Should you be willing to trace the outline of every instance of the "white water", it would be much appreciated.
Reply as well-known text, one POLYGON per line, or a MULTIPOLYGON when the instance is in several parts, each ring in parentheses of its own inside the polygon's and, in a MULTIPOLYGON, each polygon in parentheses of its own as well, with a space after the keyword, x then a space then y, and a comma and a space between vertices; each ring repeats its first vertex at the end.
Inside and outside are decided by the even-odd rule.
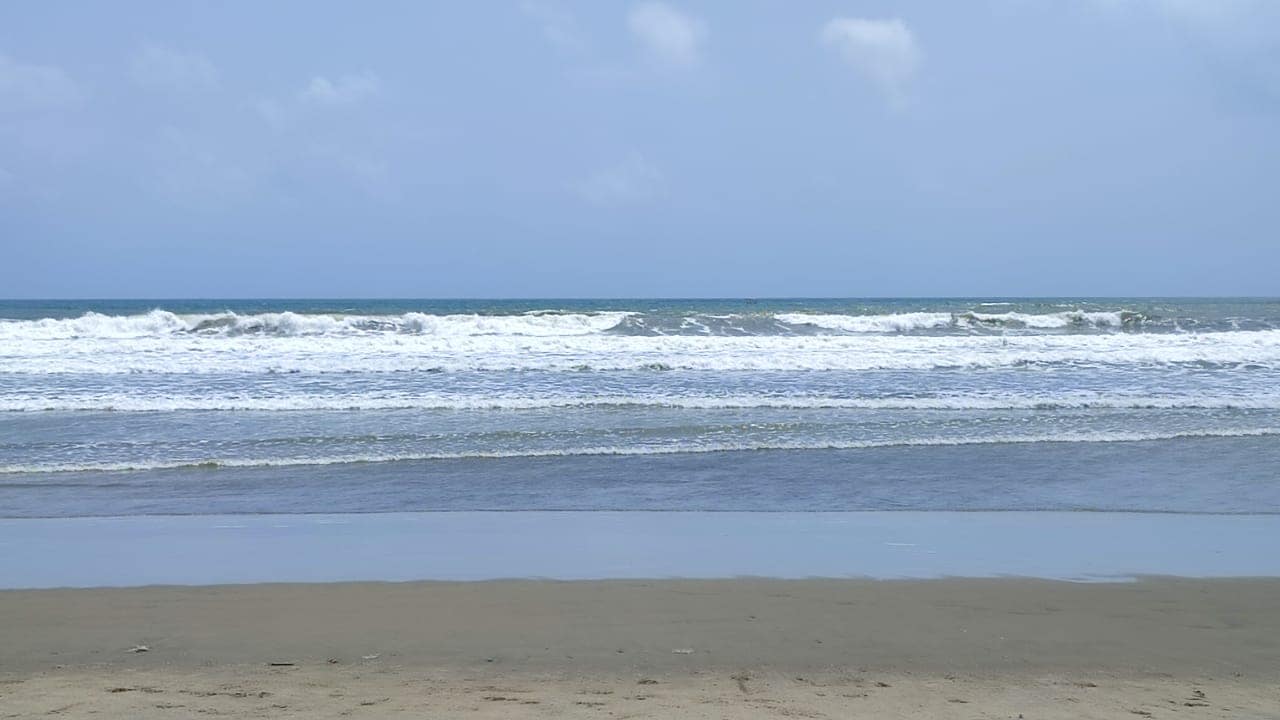
POLYGON ((852 398, 816 396, 759 396, 603 395, 539 395, 504 397, 491 394, 462 395, 418 394, 284 394, 277 396, 180 395, 174 392, 150 396, 137 391, 105 393, 88 393, 58 398, 10 396, 0 397, 0 412, 95 411, 139 413, 187 411, 247 411, 258 412, 402 410, 443 411, 490 410, 520 411, 525 410, 612 408, 694 409, 698 410, 777 409, 958 410, 1067 410, 1071 409, 1258 410, 1280 410, 1280 394, 1257 394, 1246 396, 1195 396, 1181 397, 1086 393, 1063 393, 1029 396, 997 396, 963 395, 935 397, 874 397, 852 398))
MULTIPOLYGON (((108 338, 119 339, 189 335, 230 337, 249 334, 284 336, 359 336, 384 333, 461 337, 498 335, 521 337, 551 337, 599 334, 613 329, 635 312, 560 313, 548 311, 509 315, 454 314, 442 315, 414 312, 395 315, 264 313, 243 315, 231 312, 180 315, 158 308, 142 315, 113 316, 90 312, 75 318, 0 321, 0 340, 43 340, 108 338)), ((1141 314, 1122 311, 1090 312, 1075 310, 1047 313, 916 312, 858 315, 811 313, 778 313, 772 316, 779 323, 844 333, 906 333, 921 330, 995 328, 1050 330, 1068 328, 1102 330, 1122 328, 1126 319, 1141 321, 1141 314)), ((681 328, 706 329, 704 322, 694 315, 681 318, 681 328)), ((736 316, 708 315, 702 319, 727 320, 736 316)))
POLYGON ((144 461, 109 463, 53 463, 0 465, 0 474, 39 474, 73 472, 115 472, 194 468, 238 468, 315 466, 457 459, 696 454, 765 450, 848 450, 884 447, 948 447, 974 445, 1054 443, 1114 443, 1210 437, 1266 437, 1280 435, 1280 427, 1158 432, 1067 432, 1031 435, 1002 435, 851 441, 719 442, 698 441, 658 446, 642 445, 489 451, 438 452, 262 458, 217 458, 194 461, 144 461))
POLYGON ((516 315, 437 315, 414 312, 389 316, 358 315, 302 314, 289 312, 240 315, 233 312, 183 315, 157 309, 143 315, 111 316, 91 312, 76 318, 0 322, 0 340, 88 340, 96 338, 124 339, 194 335, 210 337, 256 334, 287 336, 357 336, 388 332, 453 337, 495 335, 518 336, 562 336, 600 333, 613 327, 630 314, 622 312, 590 313, 543 313, 516 315))
POLYGON ((855 333, 882 333, 905 332, 916 330, 946 328, 956 325, 956 317, 949 313, 916 312, 873 315, 816 314, 802 313, 784 313, 774 316, 780 321, 794 325, 810 325, 820 328, 855 333))
POLYGON ((0 346, 0 373, 61 374, 184 373, 315 373, 488 370, 624 370, 655 369, 788 371, 959 368, 994 368, 1033 364, 1126 365, 1163 365, 1179 363, 1280 368, 1280 329, 1189 334, 1106 334, 987 336, 844 335, 676 336, 633 336, 592 333, 547 336, 502 334, 449 336, 392 333, 286 336, 241 335, 235 336, 170 335, 133 337, 8 338, 0 346))

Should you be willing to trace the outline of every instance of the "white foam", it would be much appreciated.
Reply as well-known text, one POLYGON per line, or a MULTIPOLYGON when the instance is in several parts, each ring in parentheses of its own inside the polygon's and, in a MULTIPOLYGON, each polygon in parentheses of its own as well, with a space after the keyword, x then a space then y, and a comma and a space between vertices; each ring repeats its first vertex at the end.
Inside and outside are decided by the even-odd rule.
MULTIPOLYGON (((233 312, 181 315, 158 308, 142 315, 112 316, 91 312, 75 318, 0 321, 0 340, 114 339, 160 337, 230 337, 253 334, 293 337, 308 336, 364 336, 383 333, 460 337, 497 335, 551 337, 599 334, 612 329, 635 312, 565 313, 536 311, 515 315, 454 314, 438 315, 416 312, 393 315, 307 314, 288 312, 239 315, 233 312)), ((923 330, 992 326, 1049 330, 1069 327, 1118 328, 1139 315, 1125 311, 1091 312, 1073 310, 1046 314, 969 312, 965 313, 925 312, 858 315, 837 314, 781 313, 774 316, 779 322, 844 333, 902 333, 923 330)), ((682 318, 681 329, 710 333, 706 324, 693 316, 682 318)), ((725 319, 733 316, 707 315, 706 319, 725 319)))
POLYGON ((955 325, 955 317, 950 313, 916 312, 918 313, 906 313, 871 315, 817 314, 801 313, 784 313, 774 316, 780 321, 794 325, 810 325, 820 328, 855 333, 884 333, 946 328, 955 325))
POLYGON ((696 454, 739 451, 782 450, 844 450, 889 447, 957 446, 1001 444, 1136 442, 1204 437, 1256 437, 1280 435, 1280 427, 1158 432, 1085 432, 1036 435, 1000 435, 968 437, 898 439, 875 441, 823 442, 817 441, 733 443, 727 442, 690 445, 583 447, 566 449, 386 454, 358 454, 321 457, 271 458, 213 458, 195 461, 161 461, 153 462, 20 464, 0 465, 0 474, 38 474, 76 472, 111 472, 209 468, 263 468, 462 459, 594 456, 626 456, 696 454))
POLYGON ((174 313, 157 309, 143 315, 129 316, 112 316, 89 312, 77 318, 59 319, 47 318, 29 321, 9 321, 0 323, 0 339, 9 340, 50 339, 65 339, 87 337, 122 338, 146 336, 167 335, 189 329, 188 323, 174 313))
MULTIPOLYGON (((1126 315, 1123 311, 1103 312, 1089 312, 1074 310, 1062 312, 1043 314, 1032 314, 1015 312, 999 313, 967 313, 957 316, 958 320, 970 324, 1039 329, 1058 329, 1076 326, 1119 328, 1124 325, 1126 315)), ((1138 318, 1137 314, 1131 314, 1127 317, 1138 318)))
MULTIPOLYGON (((854 334, 725 336, 641 336, 591 332, 559 335, 370 333, 303 335, 220 335, 182 334, 172 336, 6 339, 0 346, 0 373, 58 374, 69 373, 94 374, 154 373, 160 374, 367 373, 431 371, 633 371, 651 368, 703 371, 738 371, 907 370, 941 368, 994 368, 1044 364, 1159 366, 1186 364, 1280 368, 1280 330, 1169 334, 1114 333, 1100 334, 956 335, 854 334)), ((591 322, 556 316, 580 327, 591 322)))
POLYGON ((76 318, 0 322, 0 340, 113 339, 185 336, 209 337, 260 334, 292 337, 329 335, 360 336, 378 333, 401 333, 446 336, 508 335, 515 336, 568 336, 603 332, 615 326, 631 313, 623 312, 581 313, 528 313, 520 315, 483 315, 473 314, 433 315, 415 312, 385 316, 326 314, 302 314, 289 312, 242 315, 231 313, 181 315, 158 309, 142 315, 128 316, 109 316, 91 312, 76 318))
MULTIPOLYGON (((1054 330, 1076 327, 1099 329, 1120 329, 1128 321, 1133 322, 1141 319, 1141 315, 1128 311, 1089 311, 1071 310, 1061 312, 1038 314, 1016 312, 994 313, 975 312, 953 313, 924 312, 868 315, 785 313, 774 316, 780 321, 794 325, 807 325, 828 330, 851 333, 896 333, 953 328, 973 328, 988 327, 1054 330)), ((983 303, 983 305, 997 305, 1009 303, 983 303)))
POLYGON ((845 398, 818 396, 788 396, 568 395, 513 397, 486 395, 383 395, 357 394, 309 395, 305 394, 256 397, 220 395, 196 396, 170 395, 146 396, 133 391, 56 397, 0 397, 0 412, 93 411, 118 412, 237 411, 263 412, 415 410, 421 411, 494 410, 513 411, 558 409, 621 408, 660 408, 706 410, 786 409, 911 410, 934 411, 1095 409, 1104 410, 1280 410, 1280 395, 1255 393, 1245 396, 1195 396, 1179 397, 1136 395, 1070 393, 1022 396, 961 395, 936 397, 887 397, 845 398))

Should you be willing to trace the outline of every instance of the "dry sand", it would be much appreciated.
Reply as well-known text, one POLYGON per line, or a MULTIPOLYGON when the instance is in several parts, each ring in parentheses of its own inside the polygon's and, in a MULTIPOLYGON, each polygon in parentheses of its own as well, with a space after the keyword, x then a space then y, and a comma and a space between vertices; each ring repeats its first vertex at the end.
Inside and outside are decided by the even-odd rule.
POLYGON ((0 592, 0 717, 390 717, 866 717, 1045 718, 1187 717, 1280 718, 1280 580, 1147 579, 1137 583, 1085 584, 1009 579, 924 581, 782 580, 423 583, 229 586, 0 592))

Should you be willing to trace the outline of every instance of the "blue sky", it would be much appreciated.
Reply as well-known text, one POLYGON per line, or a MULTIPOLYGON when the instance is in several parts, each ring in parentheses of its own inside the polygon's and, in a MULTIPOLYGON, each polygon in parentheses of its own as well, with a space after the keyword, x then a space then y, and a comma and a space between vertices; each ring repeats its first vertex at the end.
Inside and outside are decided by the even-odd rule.
POLYGON ((340 296, 464 297, 1280 294, 1280 3, 1258 0, 977 0, 968 2, 479 2, 475 3, 14 3, 0 4, 0 297, 340 296))

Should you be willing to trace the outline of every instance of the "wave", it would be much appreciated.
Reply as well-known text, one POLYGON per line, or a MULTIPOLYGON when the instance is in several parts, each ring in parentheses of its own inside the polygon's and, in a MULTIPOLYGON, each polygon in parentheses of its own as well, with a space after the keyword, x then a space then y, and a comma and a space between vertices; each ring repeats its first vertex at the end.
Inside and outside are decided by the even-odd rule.
POLYGON ((957 323, 956 316, 950 313, 917 312, 874 315, 817 314, 799 313, 783 313, 775 316, 778 320, 791 325, 810 325, 818 328, 853 333, 894 333, 955 327, 957 323))
POLYGON ((962 369, 1077 366, 1088 367, 1110 366, 1280 369, 1280 329, 1158 335, 1119 333, 1097 334, 961 335, 868 334, 724 336, 578 334, 551 336, 393 334, 226 338, 187 335, 178 343, 169 338, 5 341, 0 355, 0 374, 83 374, 88 375, 151 374, 338 374, 361 373, 482 372, 827 371, 962 369))
POLYGON ((902 439, 844 442, 712 443, 684 446, 589 447, 549 450, 460 452, 353 455, 296 458, 222 459, 104 463, 60 463, 13 465, 0 465, 0 474, 43 474, 85 472, 133 472, 192 469, 273 468, 445 460, 602 456, 640 456, 762 451, 849 450, 888 447, 939 447, 1006 444, 1149 442, 1153 441, 1198 438, 1233 438, 1280 436, 1280 427, 1268 428, 1157 432, 1115 432, 1059 433, 1043 435, 1005 435, 981 437, 902 439))
POLYGON ((689 314, 647 316, 638 312, 565 313, 552 311, 536 311, 510 315, 404 313, 395 315, 279 313, 239 314, 232 312, 180 315, 160 308, 141 315, 113 316, 90 312, 75 318, 0 321, 0 339, 27 340, 124 339, 166 337, 259 337, 358 336, 378 334, 399 334, 450 337, 490 336, 541 337, 595 335, 607 333, 651 335, 757 335, 786 334, 800 330, 848 334, 961 330, 966 332, 997 329, 1059 330, 1072 328, 1100 330, 1135 329, 1147 319, 1139 313, 1125 310, 1102 312, 1067 311, 1043 314, 964 312, 921 312, 874 314, 836 314, 788 313, 745 315, 689 314))
POLYGON ((251 335, 294 337, 334 335, 343 336, 385 333, 450 336, 510 335, 515 336, 567 336, 600 333, 616 326, 629 312, 575 313, 540 312, 515 315, 437 315, 414 312, 397 315, 338 315, 285 312, 242 315, 232 312, 213 314, 180 315, 157 308, 143 315, 111 316, 90 312, 76 318, 0 322, 0 339, 36 339, 43 340, 97 338, 119 339, 176 336, 233 337, 251 335))
POLYGON ((1123 310, 1119 311, 1091 312, 1074 310, 1062 312, 1043 314, 1032 314, 1016 312, 999 313, 995 314, 974 312, 963 313, 956 316, 959 321, 977 325, 1015 328, 1054 329, 1077 327, 1108 328, 1134 327, 1144 322, 1147 318, 1139 312, 1123 310))
POLYGON ((1100 312, 1072 311, 1038 314, 1015 312, 995 313, 973 312, 951 313, 923 312, 876 315, 861 315, 784 313, 776 316, 779 320, 792 325, 809 325, 820 328, 851 333, 900 333, 929 330, 990 328, 1051 330, 1072 328, 1093 329, 1110 329, 1133 328, 1142 324, 1147 318, 1140 313, 1126 310, 1100 312))
POLYGON ((524 411, 574 409, 793 410, 843 409, 848 410, 958 411, 1013 410, 1280 410, 1280 396, 1265 395, 1196 397, 1131 396, 1119 395, 886 397, 844 398, 817 396, 651 396, 633 395, 522 397, 473 396, 469 397, 409 396, 380 397, 364 395, 249 397, 147 397, 131 394, 83 397, 1 397, 0 412, 118 412, 141 413, 182 412, 428 411, 524 411))

